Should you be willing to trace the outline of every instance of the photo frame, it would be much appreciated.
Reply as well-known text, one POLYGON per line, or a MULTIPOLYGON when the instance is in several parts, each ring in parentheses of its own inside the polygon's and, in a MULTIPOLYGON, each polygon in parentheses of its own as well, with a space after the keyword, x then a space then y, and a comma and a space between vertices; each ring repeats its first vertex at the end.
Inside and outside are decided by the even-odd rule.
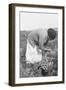
POLYGON ((9 4, 9 85, 12 86, 21 86, 36 85, 53 84, 64 83, 64 6, 60 6, 46 5, 39 5, 27 4, 23 4, 11 3, 13 4, 9 4), (36 55, 35 52, 38 52, 36 48, 31 49, 31 45, 28 49, 30 42, 29 44, 30 39, 33 46, 34 43, 34 46, 38 47, 39 45, 40 49, 41 50, 37 49, 42 53, 38 55, 38 54, 36 55), (44 49, 45 47, 45 46, 50 48, 51 49, 49 54, 47 54, 47 49, 44 54, 43 51, 44 53, 43 49, 44 50, 41 45, 44 45, 44 49), (55 39, 51 40, 51 39, 46 40, 46 38, 44 37, 54 38, 55 34, 56 32, 56 36, 55 39), (47 41, 50 40, 48 44, 43 41, 47 41), (33 52, 30 50, 34 50, 34 53, 32 53, 33 52), (38 40, 37 42, 37 38, 39 38, 38 40), (28 53, 30 53, 30 54, 29 56, 28 53), (42 57, 42 58, 40 57, 41 55, 42 57), (50 31, 53 30, 55 31, 50 31), (29 59, 26 58, 28 57, 29 59), (46 33, 45 31, 46 29, 46 33), (50 32, 52 33, 49 33, 50 32), (33 42, 34 41, 36 42, 33 42), (36 60, 35 58, 36 57, 36 60), (42 59, 39 59, 40 58, 42 59))

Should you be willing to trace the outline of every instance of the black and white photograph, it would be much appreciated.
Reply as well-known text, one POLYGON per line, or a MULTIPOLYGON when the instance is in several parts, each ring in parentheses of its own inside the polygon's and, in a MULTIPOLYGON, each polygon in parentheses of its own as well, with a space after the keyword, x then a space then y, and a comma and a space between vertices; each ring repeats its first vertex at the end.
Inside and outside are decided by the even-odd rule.
POLYGON ((20 12, 20 38, 19 37, 20 41, 20 78, 27 77, 38 77, 53 76, 57 76, 58 74, 58 17, 57 13, 43 13, 37 12, 39 13, 34 12, 30 13, 32 12, 20 12))
POLYGON ((11 86, 28 85, 34 85, 47 84, 64 83, 64 7, 60 6, 55 6, 41 5, 23 4, 10 4, 9 9, 9 36, 10 34, 9 41, 9 51, 10 49, 9 56, 9 83, 11 86))

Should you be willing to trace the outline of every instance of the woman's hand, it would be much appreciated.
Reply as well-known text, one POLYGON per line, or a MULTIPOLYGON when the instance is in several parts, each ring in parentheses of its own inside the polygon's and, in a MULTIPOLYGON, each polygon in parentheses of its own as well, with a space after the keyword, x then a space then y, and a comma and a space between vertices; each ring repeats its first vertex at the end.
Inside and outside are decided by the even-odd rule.
POLYGON ((35 48, 37 49, 38 54, 42 53, 42 51, 43 50, 39 49, 39 47, 35 48))
POLYGON ((42 50, 45 52, 51 52, 51 49, 49 48, 43 48, 42 50))

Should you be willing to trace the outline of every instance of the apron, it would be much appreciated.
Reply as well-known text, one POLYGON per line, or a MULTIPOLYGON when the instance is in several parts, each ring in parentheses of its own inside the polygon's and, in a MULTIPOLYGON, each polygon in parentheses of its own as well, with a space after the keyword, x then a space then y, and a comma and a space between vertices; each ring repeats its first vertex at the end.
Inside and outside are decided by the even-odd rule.
POLYGON ((26 62, 28 63, 32 63, 33 64, 41 61, 42 59, 42 53, 38 53, 37 51, 37 47, 35 45, 34 49, 29 42, 27 39, 27 41, 26 54, 26 62))

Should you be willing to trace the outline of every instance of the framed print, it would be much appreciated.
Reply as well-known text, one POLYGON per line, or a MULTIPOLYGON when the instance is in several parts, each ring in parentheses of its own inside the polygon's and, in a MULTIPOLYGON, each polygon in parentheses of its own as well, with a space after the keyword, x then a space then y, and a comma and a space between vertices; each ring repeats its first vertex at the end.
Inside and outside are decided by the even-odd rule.
POLYGON ((15 4, 9 4, 9 85, 14 86, 18 86, 23 85, 21 86, 28 85, 36 85, 49 84, 53 84, 64 83, 64 6, 57 6, 41 5, 23 4, 17 4, 13 3, 15 4))

